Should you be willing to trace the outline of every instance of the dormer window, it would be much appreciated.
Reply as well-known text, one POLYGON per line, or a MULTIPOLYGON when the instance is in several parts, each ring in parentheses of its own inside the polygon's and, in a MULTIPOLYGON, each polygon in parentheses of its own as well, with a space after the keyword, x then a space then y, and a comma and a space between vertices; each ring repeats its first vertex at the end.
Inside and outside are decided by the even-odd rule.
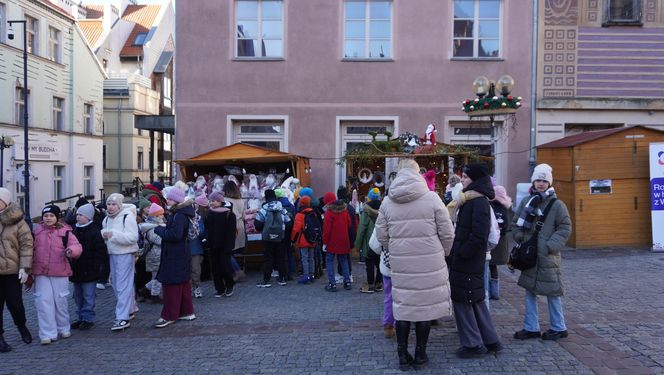
POLYGON ((132 45, 135 46, 142 46, 145 42, 146 36, 147 38, 147 33, 138 33, 135 38, 132 45))

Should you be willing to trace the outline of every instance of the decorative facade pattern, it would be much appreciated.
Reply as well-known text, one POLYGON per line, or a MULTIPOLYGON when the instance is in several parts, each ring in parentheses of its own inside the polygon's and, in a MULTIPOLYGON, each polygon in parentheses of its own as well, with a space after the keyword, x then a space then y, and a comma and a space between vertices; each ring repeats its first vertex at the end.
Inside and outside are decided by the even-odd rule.
POLYGON ((571 26, 577 24, 578 20, 578 0, 546 0, 545 7, 545 25, 571 26))

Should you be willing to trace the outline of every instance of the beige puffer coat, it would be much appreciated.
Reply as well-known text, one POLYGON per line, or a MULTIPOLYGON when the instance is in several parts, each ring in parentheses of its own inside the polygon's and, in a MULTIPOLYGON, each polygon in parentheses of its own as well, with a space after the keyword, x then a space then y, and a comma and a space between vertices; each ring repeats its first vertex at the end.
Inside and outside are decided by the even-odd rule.
POLYGON ((4 211, 0 212, 0 275, 7 275, 18 274, 19 268, 30 270, 32 266, 33 250, 33 238, 30 229, 27 224, 23 219, 24 214, 20 207, 14 203, 10 203, 8 207, 4 211))
POLYGON ((410 169, 401 169, 389 189, 388 195, 381 205, 375 227, 378 240, 384 246, 389 246, 392 277, 393 308, 395 319, 409 321, 427 321, 451 315, 451 305, 448 269, 444 257, 450 254, 454 237, 454 229, 450 220, 448 211, 439 196, 434 192, 429 191, 425 181, 418 172, 410 169))

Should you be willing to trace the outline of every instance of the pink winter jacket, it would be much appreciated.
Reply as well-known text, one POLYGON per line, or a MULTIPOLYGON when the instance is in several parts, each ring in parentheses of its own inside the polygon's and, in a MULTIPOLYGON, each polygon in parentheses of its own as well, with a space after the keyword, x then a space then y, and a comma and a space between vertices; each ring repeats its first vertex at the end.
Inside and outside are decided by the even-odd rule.
POLYGON ((67 277, 72 275, 72 271, 68 260, 65 255, 64 237, 69 230, 67 248, 71 250, 71 256, 75 259, 79 257, 82 252, 82 248, 75 235, 71 231, 73 230, 68 225, 61 223, 57 223, 56 225, 47 227, 43 224, 37 224, 34 229, 34 251, 32 269, 32 274, 46 276, 67 277))

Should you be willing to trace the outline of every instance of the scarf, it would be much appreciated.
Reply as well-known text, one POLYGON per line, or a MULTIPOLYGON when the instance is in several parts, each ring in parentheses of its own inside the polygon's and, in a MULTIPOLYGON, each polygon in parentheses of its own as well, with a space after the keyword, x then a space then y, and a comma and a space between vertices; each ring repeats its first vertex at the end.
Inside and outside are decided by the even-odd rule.
POLYGON ((456 197, 447 206, 448 211, 450 215, 450 219, 455 227, 456 225, 458 213, 462 205, 463 205, 468 201, 479 197, 483 197, 484 195, 473 190, 469 190, 465 192, 459 191, 458 196, 454 190, 452 194, 456 197))
POLYGON ((551 187, 544 192, 540 192, 534 191, 525 206, 517 220, 516 225, 523 228, 527 229, 531 229, 536 218, 542 216, 543 214, 542 210, 539 208, 540 204, 544 201, 549 197, 555 195, 555 191, 553 187, 551 187))

